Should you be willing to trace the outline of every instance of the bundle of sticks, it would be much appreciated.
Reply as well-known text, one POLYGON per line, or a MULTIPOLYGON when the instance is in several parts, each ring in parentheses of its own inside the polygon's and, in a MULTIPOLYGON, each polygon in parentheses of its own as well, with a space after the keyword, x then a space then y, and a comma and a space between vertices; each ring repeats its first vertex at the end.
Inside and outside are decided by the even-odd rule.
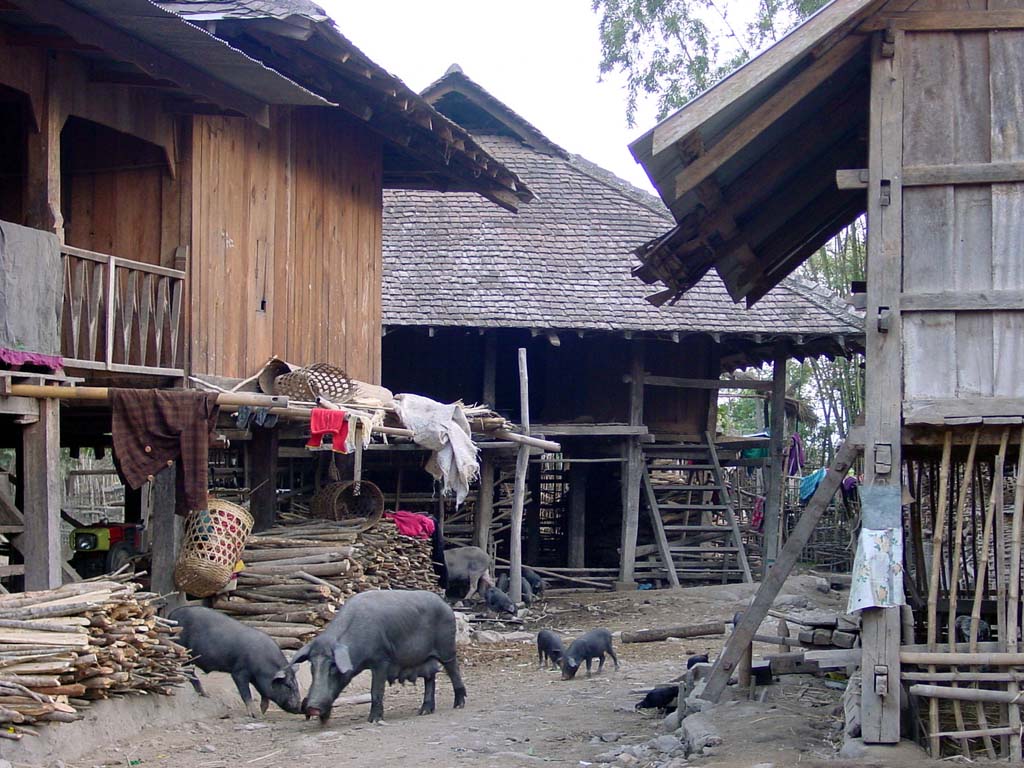
POLYGON ((151 693, 168 694, 185 680, 181 667, 189 661, 187 651, 173 640, 178 629, 156 615, 158 595, 144 592, 126 576, 109 576, 99 580, 77 582, 52 590, 0 596, 0 723, 4 724, 0 737, 19 740, 24 733, 36 733, 26 725, 38 722, 70 722, 81 718, 80 711, 94 700, 151 693))
POLYGON ((312 521, 281 525, 250 537, 241 557, 246 566, 238 575, 236 590, 216 598, 212 606, 247 625, 266 631, 282 649, 298 649, 330 621, 348 596, 371 589, 437 589, 437 580, 432 570, 430 542, 400 535, 391 521, 385 519, 366 532, 357 532, 355 526, 344 522, 312 521))

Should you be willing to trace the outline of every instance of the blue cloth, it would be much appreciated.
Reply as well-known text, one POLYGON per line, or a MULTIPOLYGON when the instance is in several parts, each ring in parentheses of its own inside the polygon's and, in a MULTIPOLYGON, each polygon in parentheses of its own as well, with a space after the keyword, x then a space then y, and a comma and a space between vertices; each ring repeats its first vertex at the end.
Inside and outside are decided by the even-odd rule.
POLYGON ((800 503, 805 504, 811 498, 826 475, 828 469, 822 468, 813 473, 802 478, 800 484, 800 503))

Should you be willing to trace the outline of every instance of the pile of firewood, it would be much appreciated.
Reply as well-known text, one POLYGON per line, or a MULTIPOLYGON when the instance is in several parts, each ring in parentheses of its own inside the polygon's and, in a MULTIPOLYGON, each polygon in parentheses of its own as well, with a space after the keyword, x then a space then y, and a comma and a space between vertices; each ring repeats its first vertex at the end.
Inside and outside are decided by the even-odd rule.
POLYGON ((401 535, 390 520, 383 520, 363 533, 344 522, 315 521, 281 525, 250 537, 241 557, 246 566, 238 575, 236 590, 216 598, 213 607, 248 625, 256 627, 267 633, 284 649, 298 649, 327 624, 348 596, 371 589, 437 589, 437 579, 432 570, 430 542, 401 535))
POLYGON ((19 740, 24 733, 34 733, 25 725, 40 722, 68 722, 81 718, 80 710, 94 700, 151 693, 170 694, 174 687, 186 681, 181 668, 188 660, 187 651, 172 640, 178 629, 156 615, 158 595, 140 591, 139 586, 118 576, 75 583, 53 590, 0 596, 0 723, 4 724, 0 737, 19 740))

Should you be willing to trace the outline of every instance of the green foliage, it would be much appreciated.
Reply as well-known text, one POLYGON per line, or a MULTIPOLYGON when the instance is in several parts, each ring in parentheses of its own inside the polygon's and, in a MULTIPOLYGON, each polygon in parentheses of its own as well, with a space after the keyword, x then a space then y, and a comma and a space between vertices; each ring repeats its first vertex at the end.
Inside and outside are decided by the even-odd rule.
POLYGON ((600 16, 599 30, 602 50, 601 74, 619 71, 627 77, 627 119, 630 126, 634 125, 638 101, 643 96, 652 96, 657 100, 658 119, 663 118, 715 83, 804 18, 823 6, 827 0, 759 0, 755 14, 750 15, 749 4, 734 0, 592 0, 593 8, 600 16))

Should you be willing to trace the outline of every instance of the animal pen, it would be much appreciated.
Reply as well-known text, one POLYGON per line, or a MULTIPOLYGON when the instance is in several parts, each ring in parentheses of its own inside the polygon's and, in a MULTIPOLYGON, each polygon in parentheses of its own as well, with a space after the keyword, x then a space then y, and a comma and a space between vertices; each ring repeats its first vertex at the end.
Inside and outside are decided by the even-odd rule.
POLYGON ((868 232, 866 303, 866 405, 863 428, 851 436, 717 664, 705 695, 716 699, 820 514, 861 445, 864 453, 863 521, 851 607, 861 610, 863 624, 861 725, 866 743, 893 743, 901 737, 900 702, 908 695, 933 754, 974 753, 1020 760, 1020 581, 1022 488, 1020 444, 1024 407, 1024 303, 1020 222, 1024 214, 1024 149, 1018 129, 1024 81, 1024 9, 1019 2, 964 2, 837 0, 632 145, 678 222, 672 232, 640 249, 640 278, 667 284, 663 297, 681 296, 713 265, 735 300, 755 304, 841 228, 866 212, 868 232))

